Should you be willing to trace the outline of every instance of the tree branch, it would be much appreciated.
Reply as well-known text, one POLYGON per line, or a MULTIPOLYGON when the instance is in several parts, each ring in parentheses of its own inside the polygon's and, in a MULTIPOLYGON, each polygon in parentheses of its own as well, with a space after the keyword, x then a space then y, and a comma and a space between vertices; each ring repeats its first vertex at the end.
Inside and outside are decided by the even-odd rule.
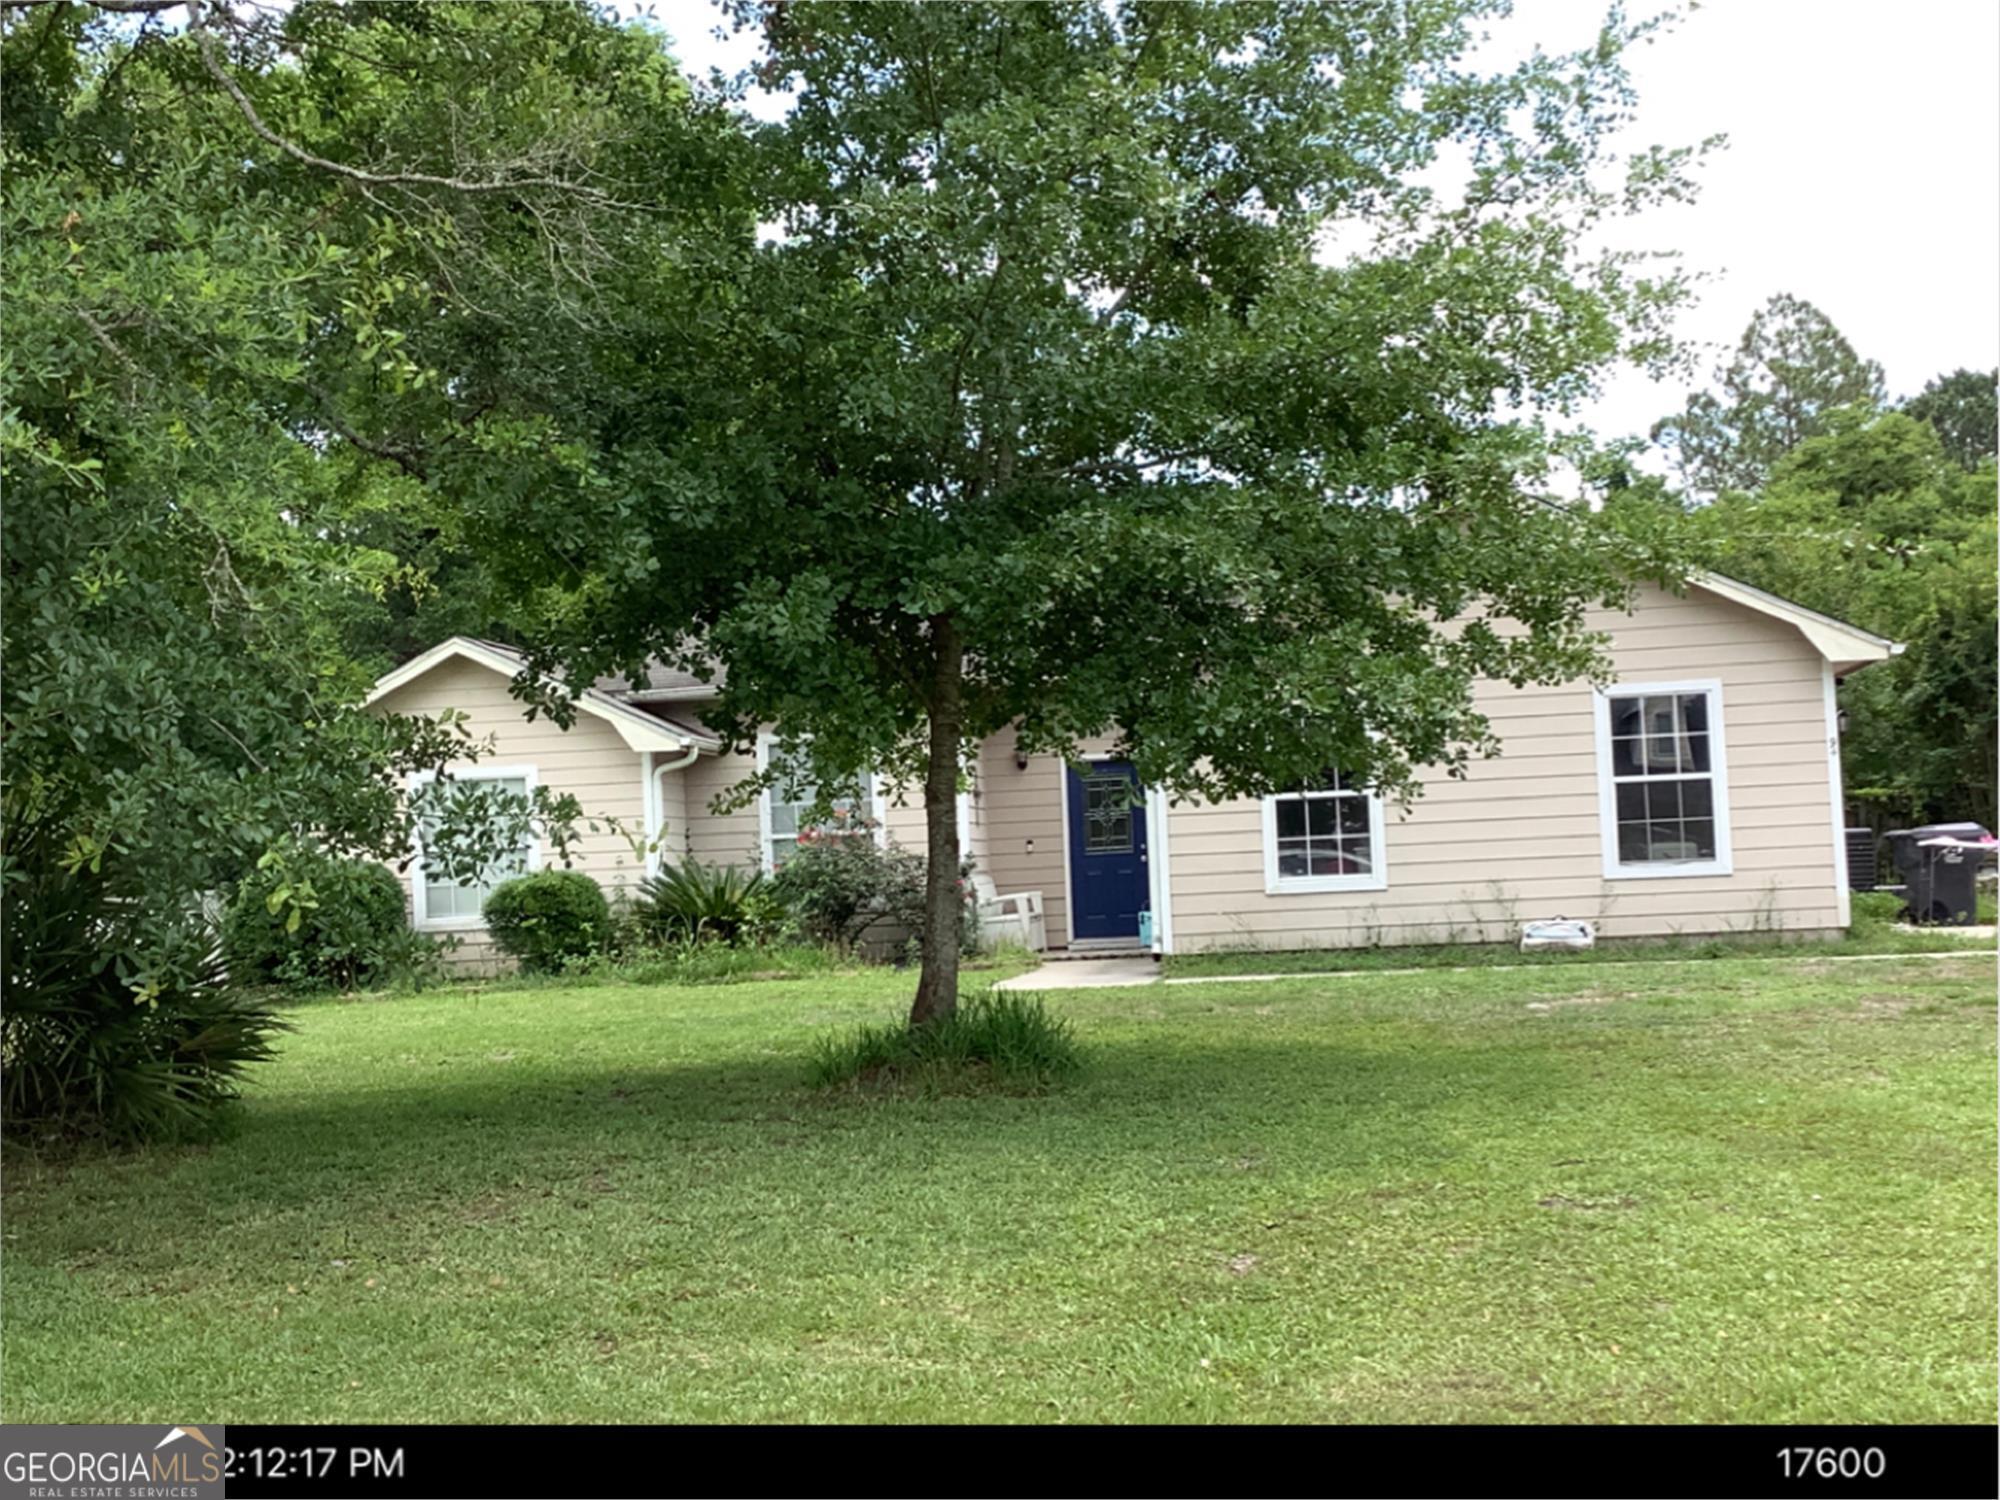
MULTIPOLYGON (((93 8, 116 14, 155 14, 179 7, 188 0, 86 0, 93 8)), ((63 4, 69 0, 0 0, 0 10, 19 10, 63 4)))
POLYGON ((76 313, 100 347, 104 349, 125 373, 126 381, 124 389, 128 397, 132 395, 138 382, 148 379, 146 373, 133 357, 112 338, 109 330, 89 310, 77 308, 76 313))
MULTIPOLYGON (((408 171, 374 172, 316 155, 282 135, 267 124, 243 88, 218 59, 204 0, 186 0, 190 16, 189 33, 194 37, 206 72, 221 86, 259 139, 306 165, 369 186, 426 186, 467 193, 517 192, 537 188, 551 188, 596 200, 607 197, 600 190, 564 178, 547 176, 505 176, 481 179, 408 171)), ((135 8, 153 0, 130 0, 135 8)))
POLYGON ((413 478, 424 482, 428 476, 419 458, 409 450, 362 436, 339 418, 333 411, 334 402, 330 394, 316 384, 305 382, 305 388, 318 403, 319 417, 332 432, 360 452, 393 463, 413 478))

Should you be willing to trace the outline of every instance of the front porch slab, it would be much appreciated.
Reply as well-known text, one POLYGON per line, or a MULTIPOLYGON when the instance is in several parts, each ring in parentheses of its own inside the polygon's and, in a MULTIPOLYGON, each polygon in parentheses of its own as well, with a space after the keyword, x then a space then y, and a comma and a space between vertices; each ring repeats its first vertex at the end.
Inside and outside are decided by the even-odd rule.
POLYGON ((1033 970, 999 982, 994 986, 998 990, 1041 991, 1063 989, 1148 985, 1160 982, 1160 964, 1150 955, 1097 959, 1074 958, 1045 963, 1033 970))

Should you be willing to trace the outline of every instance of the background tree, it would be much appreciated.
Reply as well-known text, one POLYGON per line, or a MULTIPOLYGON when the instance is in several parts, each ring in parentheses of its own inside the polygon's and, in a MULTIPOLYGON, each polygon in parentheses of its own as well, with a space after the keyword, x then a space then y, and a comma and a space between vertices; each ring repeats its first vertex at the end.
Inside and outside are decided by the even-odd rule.
POLYGON ((1806 439, 1826 430, 1832 413, 1850 405, 1879 408, 1885 400, 1881 367, 1861 358, 1827 316, 1808 301, 1782 292, 1754 314, 1730 360, 1715 372, 1720 392, 1695 394, 1685 411, 1656 423, 1651 436, 1671 454, 1687 489, 1707 499, 1732 489, 1751 490, 1763 483, 1778 460, 1806 439))
POLYGON ((1850 724, 1842 746, 1848 795, 1873 825, 1969 818, 1996 826, 1996 745, 2000 737, 1995 701, 1995 466, 1991 459, 1970 473, 1947 457, 1933 428, 1907 413, 1835 415, 1827 432, 1808 439, 1779 462, 1769 484, 1757 494, 1732 494, 1693 515, 1719 570, 1905 643, 1904 655, 1857 674, 1840 688, 1850 724))
POLYGON ((2000 454, 2000 370, 1980 372, 1963 368, 1934 378, 1902 408, 1910 415, 1933 426, 1947 455, 1968 470, 2000 454))
POLYGON ((1614 159, 1606 141, 1631 102, 1619 55, 1633 32, 1615 23, 1587 49, 1485 77, 1464 61, 1492 5, 1324 5, 735 6, 765 44, 756 77, 793 100, 782 121, 750 126, 741 178, 765 241, 685 235, 620 281, 611 320, 549 350, 528 337, 435 352, 446 391, 479 388, 505 420, 561 440, 524 446, 505 472, 458 466, 453 489, 540 662, 582 678, 657 654, 721 676, 716 721, 742 745, 762 723, 809 750, 825 786, 878 767, 928 796, 928 905, 914 1022, 949 1013, 956 999, 959 852, 952 804, 969 748, 1011 723, 1029 749, 1075 754, 1085 737, 1111 733, 1147 783, 1209 798, 1272 792, 1339 765, 1393 793, 1415 794, 1415 766, 1456 768, 1494 745, 1471 683, 1568 680, 1600 662, 1581 611, 1662 556, 1594 515, 1542 503, 1554 439, 1535 414, 1566 409, 1614 359, 1662 352, 1659 318, 1680 292, 1674 276, 1578 247, 1584 225, 1684 189, 1685 151, 1614 159), (1463 193, 1439 195, 1426 174, 1449 151, 1470 160, 1463 193))

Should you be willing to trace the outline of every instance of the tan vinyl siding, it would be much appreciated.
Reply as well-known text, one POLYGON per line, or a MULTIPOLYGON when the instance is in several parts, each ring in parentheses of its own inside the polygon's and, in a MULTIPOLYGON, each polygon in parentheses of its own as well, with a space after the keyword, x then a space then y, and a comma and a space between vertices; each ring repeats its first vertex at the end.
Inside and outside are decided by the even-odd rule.
POLYGON ((921 853, 927 848, 928 842, 925 795, 921 787, 896 789, 883 785, 878 787, 880 802, 877 813, 889 841, 901 848, 921 853))
MULTIPOLYGON (((989 738, 983 747, 978 770, 985 868, 1001 893, 1042 892, 1048 943, 1053 947, 1067 946, 1069 935, 1064 803, 1064 762, 1053 755, 1030 755, 1025 769, 1018 768, 1014 731, 1009 728, 989 738)), ((1108 753, 1113 742, 1109 736, 1086 741, 1084 754, 1108 753)))
POLYGON ((703 755, 681 775, 685 777, 690 856, 706 864, 757 868, 762 860, 759 812, 755 801, 721 814, 712 809, 712 801, 741 781, 756 774, 755 754, 727 752, 717 756, 703 755))
POLYGON ((1721 685, 1733 870, 1728 876, 1605 879, 1593 696, 1586 683, 1516 691, 1502 684, 1480 684, 1477 699, 1503 742, 1501 757, 1474 764, 1464 781, 1435 775, 1408 812, 1386 807, 1386 890, 1267 894, 1260 805, 1255 800, 1175 808, 1169 818, 1172 924, 1176 951, 1224 947, 1307 947, 1460 940, 1511 941, 1523 920, 1560 915, 1596 920, 1607 938, 1779 930, 1814 934, 1840 926, 1821 658, 1792 626, 1706 594, 1681 599, 1649 589, 1629 616, 1599 612, 1591 623, 1612 635, 1616 678, 1627 683, 1716 679, 1721 685))
MULTIPOLYGON (((609 723, 581 713, 567 732, 546 718, 527 720, 521 702, 509 693, 509 678, 473 662, 454 659, 389 693, 377 705, 382 712, 432 716, 448 708, 462 712, 474 740, 488 743, 478 760, 455 763, 452 768, 475 771, 482 765, 534 765, 541 786, 577 797, 587 820, 617 819, 636 838, 644 823, 640 753, 628 747, 609 723)), ((597 832, 586 831, 572 848, 573 866, 594 877, 610 896, 643 878, 643 863, 624 834, 602 825, 597 832)), ((490 967, 496 956, 483 929, 453 931, 460 944, 449 957, 456 966, 490 967)), ((545 845, 541 851, 542 868, 561 867, 552 850, 545 845)), ((403 877, 407 895, 410 874, 403 877)))
POLYGON ((1017 768, 1014 735, 1011 729, 989 738, 982 748, 980 788, 986 846, 986 870, 1001 893, 1042 892, 1047 939, 1052 946, 1066 945, 1069 936, 1063 844, 1061 761, 1049 756, 1031 756, 1025 770, 1017 768))
MULTIPOLYGON (((656 772, 661 841, 658 847, 658 862, 670 865, 684 861, 688 855, 691 826, 688 781, 693 766, 656 772)), ((655 752, 655 766, 668 765, 682 757, 672 752, 655 752)))
MULTIPOLYGON (((756 755, 727 753, 720 756, 704 756, 687 770, 687 817, 693 855, 705 862, 755 867, 763 860, 759 807, 754 800, 734 812, 716 814, 709 807, 718 794, 756 774, 756 755)), ((923 797, 920 789, 897 790, 881 786, 878 813, 890 840, 903 847, 921 852, 927 844, 923 797)))

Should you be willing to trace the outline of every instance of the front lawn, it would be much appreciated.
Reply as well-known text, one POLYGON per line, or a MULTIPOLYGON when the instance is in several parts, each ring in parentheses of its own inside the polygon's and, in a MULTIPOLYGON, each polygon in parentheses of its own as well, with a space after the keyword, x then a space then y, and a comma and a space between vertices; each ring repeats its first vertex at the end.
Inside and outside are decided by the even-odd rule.
POLYGON ((206 1147, 56 1161, 11 1151, 5 1183, 3 1414, 11 1421, 642 1421, 681 1420, 1990 1421, 1995 1401, 1995 1022, 1990 961, 1830 964, 1806 958, 1078 991, 1052 997, 1090 1052, 1083 1080, 1049 1097, 815 1095, 800 1081, 813 1038, 903 1004, 909 977, 879 972, 698 988, 489 989, 305 1006, 228 1140, 206 1147))

